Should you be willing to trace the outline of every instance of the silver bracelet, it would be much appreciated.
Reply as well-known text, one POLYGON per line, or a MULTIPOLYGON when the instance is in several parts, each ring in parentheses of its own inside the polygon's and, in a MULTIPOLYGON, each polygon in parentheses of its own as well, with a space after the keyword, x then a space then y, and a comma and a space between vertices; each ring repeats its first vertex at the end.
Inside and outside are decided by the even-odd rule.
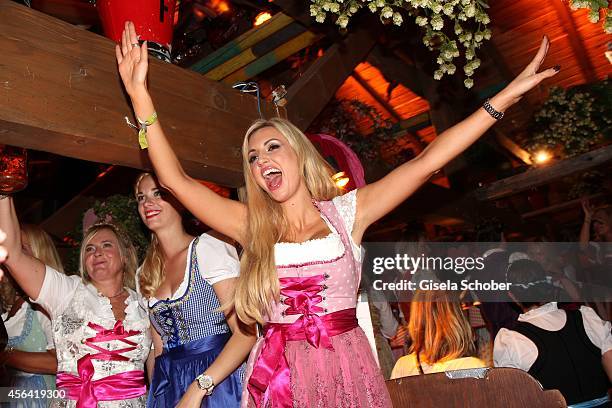
POLYGON ((489 113, 493 118, 497 120, 501 120, 504 116, 504 112, 497 111, 497 110, 492 107, 490 103, 490 99, 488 99, 484 102, 483 107, 487 113, 489 113))

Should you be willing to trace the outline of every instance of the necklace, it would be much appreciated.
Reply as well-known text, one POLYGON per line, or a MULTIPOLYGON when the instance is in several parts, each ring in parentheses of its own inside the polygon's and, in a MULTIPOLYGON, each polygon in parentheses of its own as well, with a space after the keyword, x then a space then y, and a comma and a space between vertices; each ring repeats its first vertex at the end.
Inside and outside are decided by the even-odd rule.
POLYGON ((108 296, 107 298, 109 299, 113 299, 121 295, 125 292, 125 288, 121 288, 121 290, 116 294, 112 296, 108 296))

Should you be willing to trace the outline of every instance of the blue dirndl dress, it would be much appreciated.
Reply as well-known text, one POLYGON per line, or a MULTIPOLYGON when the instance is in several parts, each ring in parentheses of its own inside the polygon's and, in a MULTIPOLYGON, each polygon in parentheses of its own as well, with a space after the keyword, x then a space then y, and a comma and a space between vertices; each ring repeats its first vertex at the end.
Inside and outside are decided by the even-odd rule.
MULTIPOLYGON (((162 338, 164 345, 163 353, 156 358, 154 371, 146 407, 153 408, 166 408, 175 406, 197 376, 203 373, 217 357, 231 336, 231 332, 226 322, 224 313, 216 310, 221 306, 213 288, 199 273, 196 247, 199 237, 192 242, 189 252, 189 278, 187 290, 179 299, 158 301, 150 307, 151 322, 162 338)), ((244 364, 215 387, 213 393, 203 399, 201 407, 240 407, 244 364)))

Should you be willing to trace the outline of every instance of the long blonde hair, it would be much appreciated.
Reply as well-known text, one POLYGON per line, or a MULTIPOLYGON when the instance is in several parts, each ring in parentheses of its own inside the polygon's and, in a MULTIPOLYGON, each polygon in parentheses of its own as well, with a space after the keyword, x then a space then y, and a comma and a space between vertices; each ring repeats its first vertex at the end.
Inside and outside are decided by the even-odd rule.
POLYGON ((425 362, 429 364, 474 355, 475 349, 471 328, 461 309, 460 303, 451 299, 447 291, 437 290, 417 291, 410 307, 409 331, 412 341, 410 352, 416 354, 425 362))
POLYGON ((32 255, 33 256, 45 264, 50 266, 56 270, 63 273, 64 270, 61 259, 50 235, 40 227, 32 224, 25 224, 21 226, 21 230, 27 237, 32 255))
POLYGON ((88 283, 91 279, 86 270, 84 260, 86 247, 94 236, 102 230, 110 230, 116 237, 118 242, 118 246, 123 265, 123 285, 132 289, 135 289, 135 277, 137 266, 137 256, 136 251, 128 235, 118 226, 114 224, 106 222, 102 222, 93 225, 85 232, 80 249, 79 265, 79 269, 83 282, 88 283))
MULTIPOLYGON (((165 278, 165 260, 160 243, 155 233, 151 232, 151 240, 146 253, 138 275, 138 284, 141 295, 146 298, 152 297, 159 287, 165 278)), ((158 186, 159 184, 156 177, 152 174, 147 172, 143 172, 138 177, 134 185, 134 194, 137 195, 140 184, 145 177, 151 177, 158 186)))
POLYGON ((250 137, 261 129, 272 127, 283 135, 297 155, 300 172, 306 187, 315 200, 326 201, 342 193, 332 180, 333 170, 303 133, 295 126, 288 121, 280 118, 274 118, 267 120, 256 120, 246 132, 242 148, 243 165, 246 187, 248 221, 245 242, 244 253, 241 260, 241 274, 237 284, 234 303, 237 316, 245 323, 256 321, 263 324, 265 314, 270 312, 271 303, 278 300, 280 291, 274 256, 274 245, 289 234, 289 227, 280 204, 272 199, 257 183, 252 174, 248 160, 249 142, 250 137))

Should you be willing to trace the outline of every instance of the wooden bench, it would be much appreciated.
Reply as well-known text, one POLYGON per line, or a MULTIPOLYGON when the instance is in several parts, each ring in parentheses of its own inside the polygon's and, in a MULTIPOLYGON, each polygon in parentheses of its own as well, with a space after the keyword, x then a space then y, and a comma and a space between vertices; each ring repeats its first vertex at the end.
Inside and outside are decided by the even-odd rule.
POLYGON ((558 390, 548 390, 544 391, 539 383, 527 373, 521 370, 510 368, 479 368, 405 377, 387 381, 387 385, 394 407, 399 408, 409 408, 413 407, 426 408, 460 408, 474 407, 479 408, 500 407, 509 408, 560 408, 567 407, 564 397, 558 390))

